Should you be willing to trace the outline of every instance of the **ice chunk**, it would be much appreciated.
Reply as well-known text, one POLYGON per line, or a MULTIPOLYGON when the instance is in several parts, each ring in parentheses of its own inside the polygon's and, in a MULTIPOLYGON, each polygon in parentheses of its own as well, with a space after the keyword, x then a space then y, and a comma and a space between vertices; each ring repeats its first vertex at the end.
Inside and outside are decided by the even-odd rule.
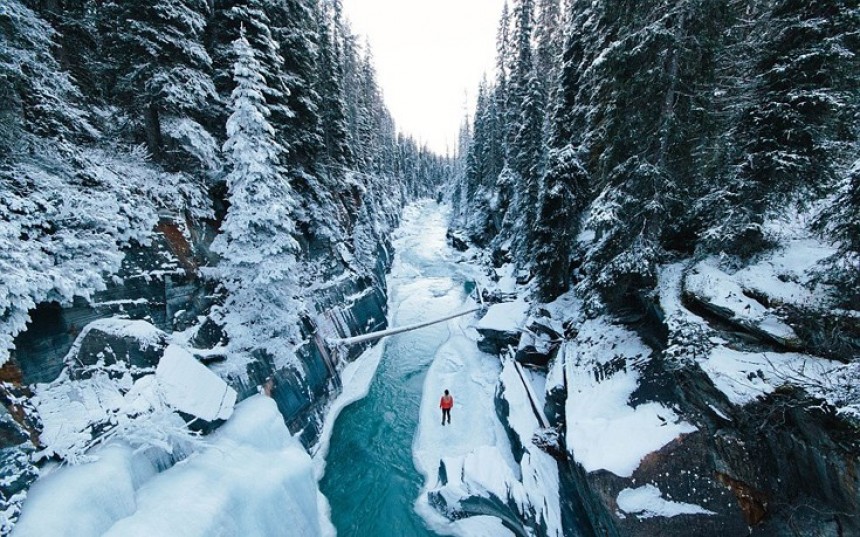
POLYGON ((164 535, 192 537, 219 535, 225 537, 312 536, 320 534, 319 497, 310 457, 288 431, 274 401, 263 396, 255 396, 238 405, 230 419, 210 437, 210 444, 183 462, 157 474, 149 459, 122 445, 110 445, 98 452, 99 460, 88 464, 61 468, 33 485, 14 536, 88 537, 128 537, 164 535))
POLYGON ((166 402, 173 408, 208 421, 230 418, 237 398, 236 392, 219 377, 198 361, 187 351, 175 345, 169 345, 156 370, 156 379, 166 402))
POLYGON ((117 522, 104 537, 150 537, 156 535, 182 535, 188 537, 204 537, 214 535, 243 537, 288 536, 311 536, 320 534, 316 483, 310 458, 296 439, 291 437, 273 400, 263 396, 255 396, 238 405, 234 414, 224 426, 213 434, 211 447, 166 471, 145 484, 137 494, 137 510, 133 515, 117 522))

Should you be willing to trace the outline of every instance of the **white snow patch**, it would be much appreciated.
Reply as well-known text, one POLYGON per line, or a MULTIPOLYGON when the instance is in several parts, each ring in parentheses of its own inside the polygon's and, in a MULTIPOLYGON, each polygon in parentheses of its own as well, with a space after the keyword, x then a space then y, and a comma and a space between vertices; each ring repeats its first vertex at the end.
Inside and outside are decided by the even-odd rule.
POLYGON ((515 267, 512 263, 508 263, 497 269, 495 269, 496 274, 499 279, 497 285, 499 290, 504 293, 513 293, 516 289, 516 282, 515 267))
POLYGON ((828 299, 826 286, 814 286, 811 281, 813 273, 818 269, 821 261, 835 254, 836 249, 815 239, 798 239, 787 242, 783 247, 757 263, 739 270, 733 277, 745 288, 754 290, 778 302, 803 306, 811 304, 826 304, 828 299))
POLYGON ((121 537, 164 535, 191 537, 223 536, 228 537, 308 536, 320 534, 316 483, 310 458, 297 440, 291 437, 273 400, 262 396, 255 396, 239 404, 229 420, 209 438, 206 448, 158 475, 152 462, 143 454, 122 445, 109 445, 98 452, 99 460, 89 464, 60 468, 33 485, 14 535, 18 537, 121 537))
POLYGON ((116 318, 107 318, 94 321, 87 326, 91 329, 98 329, 103 332, 119 337, 127 337, 137 339, 144 346, 150 347, 155 346, 163 340, 166 334, 147 321, 139 320, 131 320, 116 318))
MULTIPOLYGON (((520 465, 521 469, 523 490, 527 504, 534 508, 539 519, 543 518, 547 528, 547 536, 561 536, 562 532, 558 467, 557 462, 548 454, 536 447, 532 442, 535 433, 539 431, 541 426, 534 412, 529 396, 529 391, 534 395, 535 390, 528 390, 520 378, 513 359, 506 359, 499 379, 504 387, 504 397, 509 403, 508 423, 517 435, 525 450, 520 465)), ((527 381, 532 376, 524 372, 527 381)), ((544 407, 541 403, 537 403, 540 410, 544 407)))
POLYGON ((136 508, 135 492, 145 480, 151 478, 157 470, 143 454, 135 454, 131 448, 122 444, 112 444, 95 451, 98 460, 88 464, 58 468, 38 480, 30 489, 19 520, 11 534, 15 537, 91 537, 101 536, 118 520, 132 514, 136 508))
POLYGON ((772 392, 781 385, 790 384, 802 386, 806 384, 821 385, 832 372, 842 365, 832 361, 797 353, 755 353, 738 351, 721 346, 712 350, 707 360, 699 360, 700 366, 708 375, 713 383, 733 404, 744 405, 772 392))
POLYGON ((658 450, 681 435, 691 433, 697 430, 695 426, 680 420, 674 411, 656 402, 645 403, 634 408, 626 404, 638 385, 638 374, 634 371, 620 372, 601 381, 596 381, 592 372, 571 370, 568 377, 570 390, 566 406, 568 430, 567 438, 569 447, 576 460, 589 472, 605 469, 621 477, 630 477, 646 455, 658 450))
POLYGON ((714 515, 715 513, 695 504, 671 501, 664 499, 660 490, 654 486, 650 484, 635 489, 627 488, 618 493, 617 503, 620 510, 629 514, 634 514, 641 519, 656 517, 672 517, 680 515, 714 515))
POLYGON ((519 467, 513 458, 506 432, 496 416, 494 401, 495 387, 501 368, 497 358, 480 352, 464 330, 464 319, 449 321, 453 336, 439 349, 426 375, 417 433, 413 445, 413 455, 416 467, 425 477, 425 485, 416 503, 416 510, 433 530, 439 533, 469 536, 469 526, 453 522, 431 507, 427 498, 428 491, 437 491, 447 499, 450 506, 456 506, 460 498, 472 495, 500 494, 502 499, 507 499, 509 489, 518 486, 519 467), (451 425, 440 425, 439 400, 441 389, 449 388, 455 399, 451 425), (438 479, 439 465, 444 459, 449 480, 448 486, 442 486, 438 479))
POLYGON ((630 477, 647 454, 658 450, 679 436, 696 431, 696 427, 681 420, 674 411, 656 402, 643 403, 633 408, 627 403, 639 384, 639 374, 634 365, 643 361, 650 355, 650 351, 635 334, 601 319, 585 322, 576 340, 563 345, 560 353, 566 369, 568 388, 566 406, 568 447, 575 458, 589 472, 605 469, 621 477, 630 477), (594 366, 624 359, 625 367, 608 375, 594 366))
POLYGON ((474 516, 451 523, 456 535, 467 535, 470 537, 515 537, 515 534, 505 527, 500 519, 492 516, 474 516))
POLYGON ((727 309, 733 313, 735 319, 751 324, 781 340, 790 341, 796 340, 797 336, 792 328, 780 320, 767 308, 757 301, 745 295, 743 289, 737 280, 737 275, 733 277, 718 268, 716 258, 709 258, 698 263, 688 274, 686 278, 686 286, 688 290, 712 305, 727 309))

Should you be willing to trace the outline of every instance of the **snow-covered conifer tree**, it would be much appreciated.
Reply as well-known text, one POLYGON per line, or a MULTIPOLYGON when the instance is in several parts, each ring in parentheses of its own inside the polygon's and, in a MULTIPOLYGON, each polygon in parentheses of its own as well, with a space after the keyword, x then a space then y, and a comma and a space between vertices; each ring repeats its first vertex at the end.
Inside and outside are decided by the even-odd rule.
POLYGON ((292 214, 296 204, 281 161, 284 151, 275 138, 275 131, 267 119, 271 113, 266 102, 266 79, 261 75, 262 67, 247 39, 242 35, 234 44, 235 57, 234 74, 236 85, 231 97, 231 114, 227 122, 227 140, 224 147, 231 170, 227 177, 230 207, 218 237, 213 244, 213 250, 221 255, 221 279, 229 295, 224 310, 227 332, 241 351, 258 347, 266 349, 275 356, 285 356, 284 342, 274 343, 294 327, 298 313, 295 299, 295 257, 299 247, 293 236, 295 228, 292 214))
MULTIPOLYGON (((135 0, 109 0, 99 7, 99 15, 108 57, 108 70, 112 92, 143 124, 147 146, 152 154, 159 155, 163 148, 162 114, 192 118, 203 116, 203 110, 216 96, 210 73, 212 61, 202 42, 210 9, 206 0, 157 0, 153 2, 139 2, 135 0)), ((194 130, 203 130, 195 125, 194 130)))

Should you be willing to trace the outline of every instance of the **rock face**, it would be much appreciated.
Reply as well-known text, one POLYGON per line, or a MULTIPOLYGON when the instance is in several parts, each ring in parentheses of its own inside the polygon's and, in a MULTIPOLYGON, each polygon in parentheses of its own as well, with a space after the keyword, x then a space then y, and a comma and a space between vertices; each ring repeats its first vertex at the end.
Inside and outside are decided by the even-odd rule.
MULTIPOLYGON (((829 407, 790 382, 802 381, 789 366, 799 355, 785 351, 807 343, 799 339, 792 343, 774 336, 773 327, 787 333, 783 325, 731 321, 729 313, 700 318, 687 312, 684 322, 679 322, 678 309, 652 303, 625 317, 625 329, 635 331, 651 348, 651 355, 643 360, 634 358, 595 367, 585 378, 610 379, 620 370, 638 370, 638 385, 626 403, 634 409, 658 403, 695 427, 644 457, 630 475, 585 468, 575 449, 569 462, 560 463, 562 495, 571 509, 584 509, 597 535, 641 536, 738 535, 771 536, 806 535, 838 536, 860 534, 860 478, 855 470, 860 462, 860 436, 855 426, 835 414, 829 407), (752 359, 763 354, 773 361, 774 371, 754 367, 748 374, 714 366, 711 362, 724 355, 752 359), (773 377, 780 367, 785 368, 786 378, 773 377), (702 347, 724 349, 698 355, 702 347), (739 382, 735 391, 725 389, 728 382, 739 382), (645 486, 653 496, 644 501, 645 486), (753 392, 736 391, 756 386, 753 392), (638 495, 640 504, 628 500, 638 495), (689 323, 698 323, 695 332, 689 323)), ((561 428, 568 446, 576 443, 570 425, 583 417, 566 415, 573 408, 566 400, 571 392, 581 389, 583 378, 571 376, 572 368, 565 368, 563 378, 548 392, 546 415, 561 428)), ((815 378, 815 365, 824 361, 810 356, 801 362, 806 378, 815 378)), ((572 345, 585 345, 581 336, 572 345)), ((635 433, 626 442, 637 442, 635 433)), ((595 346, 591 352, 606 352, 595 346)))
POLYGON ((519 343, 521 333, 528 308, 528 303, 521 301, 495 304, 490 307, 485 315, 479 322, 476 328, 482 337, 478 342, 478 346, 481 350, 490 354, 501 354, 510 346, 516 347, 519 343))
MULTIPOLYGON (((773 537, 798 535, 837 536, 860 535, 860 435, 856 423, 837 413, 821 387, 833 385, 843 364, 823 357, 846 361, 857 356, 855 317, 844 312, 801 314, 763 291, 784 289, 749 270, 736 275, 700 265, 665 267, 658 297, 631 297, 623 311, 588 320, 572 299, 562 310, 532 312, 533 318, 517 321, 513 306, 505 305, 478 326, 483 351, 499 354, 514 342, 518 362, 547 372, 544 414, 550 426, 542 428, 530 439, 515 430, 522 419, 510 417, 529 405, 501 389, 496 410, 508 433, 515 460, 520 460, 530 447, 542 449, 557 461, 564 535, 633 536, 747 535, 773 537), (820 341, 825 326, 837 327, 831 340, 820 341)), ((490 501, 481 497, 483 508, 504 519, 515 518, 520 524, 505 523, 516 534, 523 527, 537 535, 547 535, 533 517, 506 506, 504 496, 490 501)))

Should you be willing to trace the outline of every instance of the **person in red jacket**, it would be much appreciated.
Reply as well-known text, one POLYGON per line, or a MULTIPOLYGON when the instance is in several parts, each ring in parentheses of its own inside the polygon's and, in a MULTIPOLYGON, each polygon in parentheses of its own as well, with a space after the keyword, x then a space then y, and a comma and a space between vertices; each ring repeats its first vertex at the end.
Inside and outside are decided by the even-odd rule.
POLYGON ((440 407, 442 410, 442 424, 444 427, 446 418, 449 425, 451 422, 450 411, 454 404, 454 398, 450 395, 448 390, 444 390, 444 394, 440 401, 440 407))

